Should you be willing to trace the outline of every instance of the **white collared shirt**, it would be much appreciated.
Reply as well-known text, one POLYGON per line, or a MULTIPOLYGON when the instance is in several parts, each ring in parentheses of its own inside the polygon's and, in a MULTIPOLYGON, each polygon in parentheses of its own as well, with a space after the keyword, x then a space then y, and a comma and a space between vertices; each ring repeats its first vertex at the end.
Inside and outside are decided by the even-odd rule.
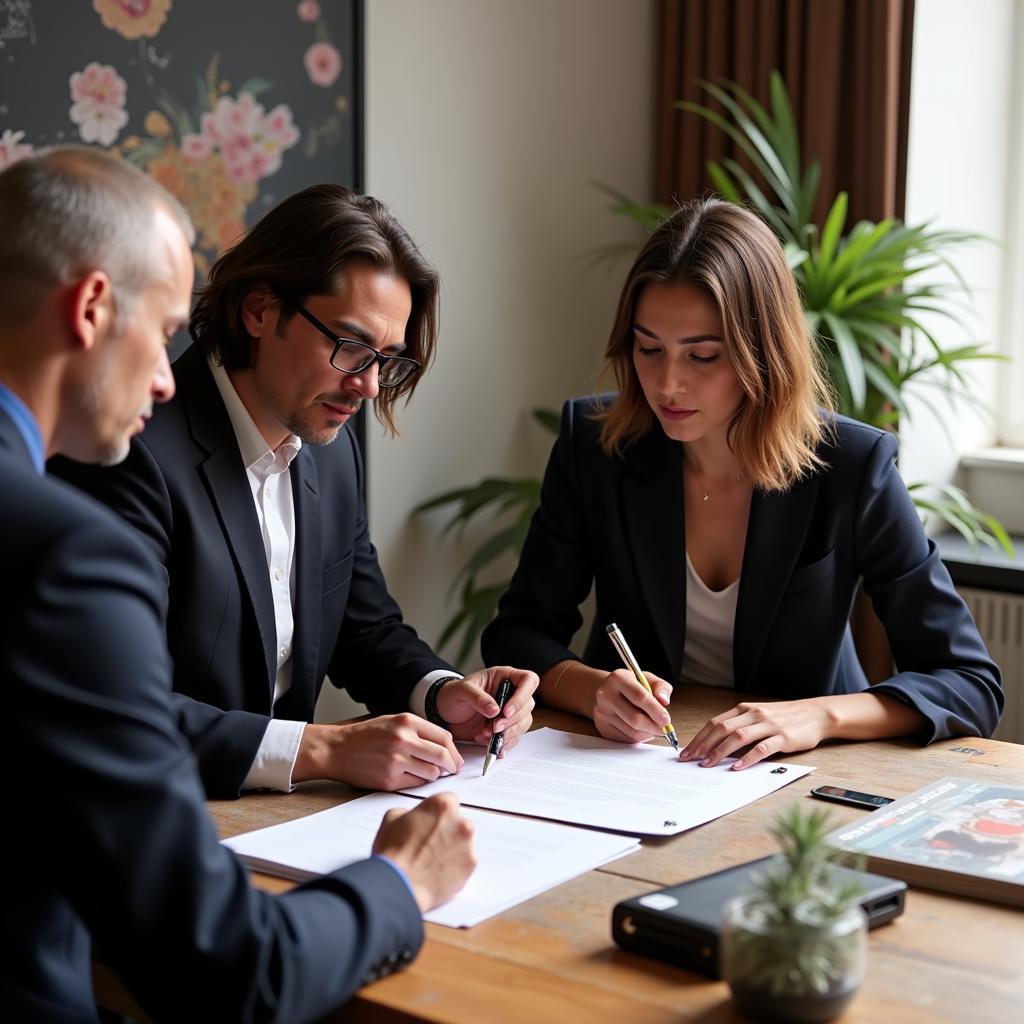
MULTIPOLYGON (((295 583, 294 561, 296 530, 294 501, 289 467, 302 448, 302 440, 292 433, 276 450, 271 450, 243 404, 224 367, 209 359, 210 369, 233 428, 256 508, 269 572, 275 619, 276 645, 276 668, 273 701, 277 702, 292 686, 295 583)), ((289 792, 293 787, 292 774, 305 723, 271 718, 242 789, 268 788, 289 792)), ((423 718, 426 691, 434 680, 452 673, 444 669, 432 671, 419 681, 410 696, 410 709, 423 718)))

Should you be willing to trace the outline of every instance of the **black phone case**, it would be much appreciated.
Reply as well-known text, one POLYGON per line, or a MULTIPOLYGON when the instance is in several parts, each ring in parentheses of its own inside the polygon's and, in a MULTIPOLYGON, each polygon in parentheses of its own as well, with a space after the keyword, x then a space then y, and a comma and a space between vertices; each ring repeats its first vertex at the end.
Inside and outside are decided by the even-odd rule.
MULTIPOLYGON (((628 951, 655 958, 712 978, 719 978, 719 932, 722 910, 726 902, 749 887, 752 875, 769 867, 781 855, 772 855, 623 901, 614 906, 612 917, 612 935, 617 944, 628 951)), ((892 920, 903 912, 907 885, 903 882, 874 874, 837 867, 834 872, 837 883, 851 876, 859 878, 864 891, 860 902, 871 929, 892 920)))

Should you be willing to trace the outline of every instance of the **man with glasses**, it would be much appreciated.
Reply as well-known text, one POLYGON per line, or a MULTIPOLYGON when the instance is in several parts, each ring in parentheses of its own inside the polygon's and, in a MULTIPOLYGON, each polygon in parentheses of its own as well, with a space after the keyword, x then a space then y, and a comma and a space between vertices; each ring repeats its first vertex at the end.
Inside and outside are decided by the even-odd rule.
POLYGON ((393 432, 395 402, 411 394, 433 354, 436 339, 438 278, 402 227, 380 202, 337 185, 319 185, 302 191, 276 207, 215 263, 190 318, 191 347, 174 365, 178 396, 160 409, 123 464, 103 470, 63 463, 56 469, 128 519, 150 544, 167 572, 167 633, 174 664, 175 707, 180 726, 191 741, 209 796, 229 797, 249 788, 289 789, 298 782, 319 777, 385 791, 414 786, 462 768, 453 739, 486 743, 493 729, 505 732, 505 751, 530 726, 536 675, 502 666, 461 678, 407 627, 387 590, 368 534, 361 459, 347 423, 365 401, 373 402, 378 419, 393 432), (325 674, 378 716, 358 723, 310 724, 325 674), (516 686, 502 714, 492 696, 507 675, 516 686))

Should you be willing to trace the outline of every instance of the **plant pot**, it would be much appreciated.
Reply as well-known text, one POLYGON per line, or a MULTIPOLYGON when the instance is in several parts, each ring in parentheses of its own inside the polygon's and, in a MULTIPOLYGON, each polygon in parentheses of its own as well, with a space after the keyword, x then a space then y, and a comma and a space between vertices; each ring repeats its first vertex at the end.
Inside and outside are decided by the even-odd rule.
POLYGON ((866 962, 866 917, 859 906, 851 907, 838 917, 828 917, 817 903, 798 906, 789 920, 783 920, 758 896, 745 896, 730 901, 724 909, 721 943, 721 974, 730 986, 735 1004, 741 1012, 757 1021, 811 1023, 832 1020, 844 1011, 863 981, 866 962))

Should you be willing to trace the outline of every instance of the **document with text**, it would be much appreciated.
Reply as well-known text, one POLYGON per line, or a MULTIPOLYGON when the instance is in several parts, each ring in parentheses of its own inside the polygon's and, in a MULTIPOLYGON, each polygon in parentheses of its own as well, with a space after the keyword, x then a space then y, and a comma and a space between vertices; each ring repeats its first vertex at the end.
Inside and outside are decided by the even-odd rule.
MULTIPOLYGON (((425 915, 425 920, 450 927, 470 927, 567 880, 639 849, 639 842, 633 838, 465 808, 462 813, 474 824, 474 850, 479 864, 463 889, 451 901, 425 915)), ((411 810, 419 801, 399 794, 372 794, 312 815, 222 840, 253 869, 298 881, 325 874, 370 855, 374 838, 386 811, 394 807, 411 810)))
POLYGON ((680 762, 675 751, 661 742, 633 745, 542 728, 526 734, 510 752, 494 763, 486 776, 482 776, 483 748, 459 745, 466 763, 460 773, 405 792, 422 798, 444 790, 454 792, 464 804, 641 835, 671 835, 710 821, 748 804, 815 770, 810 766, 765 761, 738 772, 730 771, 733 757, 712 768, 702 768, 695 762, 680 762))

